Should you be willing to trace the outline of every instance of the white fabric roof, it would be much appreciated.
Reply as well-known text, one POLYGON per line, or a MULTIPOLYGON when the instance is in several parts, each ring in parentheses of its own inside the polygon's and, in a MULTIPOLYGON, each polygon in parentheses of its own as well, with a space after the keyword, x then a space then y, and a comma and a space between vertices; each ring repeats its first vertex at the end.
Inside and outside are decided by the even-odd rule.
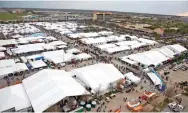
POLYGON ((74 58, 74 55, 70 53, 66 53, 68 54, 64 54, 63 56, 55 56, 48 59, 49 60, 56 64, 65 62, 72 61, 70 60, 74 58))
POLYGON ((157 42, 152 40, 142 38, 138 38, 140 39, 136 39, 139 41, 150 45, 157 44, 157 42))
POLYGON ((112 35, 114 33, 110 31, 101 31, 97 33, 100 35, 112 35))
POLYGON ((88 44, 94 44, 101 43, 105 44, 107 42, 106 38, 102 37, 98 38, 85 38, 81 39, 82 42, 88 44))
POLYGON ((61 46, 57 46, 57 48, 62 49, 63 48, 67 48, 67 46, 63 45, 59 45, 61 46))
POLYGON ((14 64, 15 64, 15 63, 14 59, 7 59, 9 60, 5 59, 7 60, 0 60, 0 68, 10 66, 14 64))
POLYGON ((104 44, 102 45, 98 45, 97 47, 103 50, 105 50, 107 48, 116 47, 116 45, 114 44, 104 44))
POLYGON ((47 44, 48 45, 54 46, 61 45, 66 45, 66 43, 62 41, 54 41, 47 44))
POLYGON ((163 48, 155 49, 167 57, 172 58, 174 57, 175 53, 166 47, 161 47, 163 48))
POLYGON ((127 46, 130 45, 136 45, 140 43, 137 41, 123 41, 121 42, 115 43, 118 45, 123 45, 127 46))
POLYGON ((0 51, 6 51, 6 48, 4 47, 0 47, 0 51))
POLYGON ((1 89, 0 90, 0 112, 7 110, 11 108, 15 107, 16 112, 17 111, 22 109, 27 108, 31 106, 31 104, 27 95, 23 86, 23 84, 18 84, 16 85, 11 86, 1 89))
POLYGON ((23 53, 33 52, 37 51, 44 50, 43 45, 44 47, 45 43, 38 43, 34 44, 30 44, 24 45, 20 45, 16 48, 14 48, 13 47, 12 52, 16 54, 23 53))
POLYGON ((150 77, 150 78, 154 84, 155 85, 160 85, 161 84, 161 80, 157 77, 158 76, 151 72, 146 74, 150 77))
POLYGON ((91 55, 90 55, 86 53, 81 53, 79 54, 74 56, 74 57, 76 60, 87 59, 91 58, 91 55))
POLYGON ((33 75, 27 78, 22 81, 29 98, 31 102, 33 108, 35 112, 42 112, 44 111, 51 106, 55 104, 64 98, 68 96, 76 96, 81 95, 88 94, 84 87, 83 87, 74 79, 68 74, 70 73, 63 71, 65 70, 60 70, 44 69, 33 75))
POLYGON ((23 36, 18 34, 14 35, 13 34, 12 38, 23 38, 23 36))
POLYGON ((29 59, 33 59, 43 56, 41 54, 37 54, 35 55, 31 55, 26 57, 26 59, 31 60, 29 59))
POLYGON ((62 56, 65 54, 64 50, 55 50, 57 51, 52 51, 44 52, 41 54, 45 57, 44 58, 48 59, 53 57, 62 56))
POLYGON ((28 69, 25 63, 17 63, 10 66, 1 68, 0 69, 0 78, 2 78, 7 75, 11 73, 19 72, 23 71, 28 70, 28 69))
POLYGON ((157 65, 162 63, 163 62, 168 60, 169 58, 164 55, 158 51, 146 51, 146 52, 134 54, 127 56, 129 58, 133 60, 141 63, 142 64, 149 66, 149 65, 153 65, 157 66, 157 65))
POLYGON ((74 38, 87 38, 99 36, 99 34, 95 32, 91 32, 87 33, 78 33, 72 34, 68 34, 69 37, 74 38))
POLYGON ((42 60, 37 60, 35 61, 31 61, 29 62, 35 70, 36 67, 37 68, 39 68, 47 66, 42 60))
POLYGON ((115 46, 117 47, 110 48, 106 48, 106 50, 108 53, 112 53, 122 51, 129 50, 131 48, 127 46, 115 46))
POLYGON ((175 45, 171 45, 167 46, 168 48, 176 53, 181 53, 185 51, 186 51, 188 50, 184 47, 178 44, 173 44, 175 45))
POLYGON ((11 45, 11 44, 16 45, 17 43, 15 39, 11 39, 7 40, 0 40, 0 46, 11 45))
POLYGON ((0 58, 4 58, 5 56, 4 52, 0 52, 0 58))
POLYGON ((57 48, 55 46, 49 45, 47 44, 42 47, 46 50, 55 50, 57 48))
POLYGON ((76 48, 74 48, 66 50, 66 53, 80 53, 81 51, 80 50, 76 48))
POLYGON ((27 58, 24 56, 20 57, 20 58, 25 64, 27 62, 27 58))
POLYGON ((120 59, 130 64, 134 64, 134 65, 139 63, 137 62, 127 58, 127 56, 125 56, 120 59))
POLYGON ((142 80, 140 78, 136 76, 131 72, 124 74, 125 77, 133 82, 133 83, 137 84, 142 80))
POLYGON ((109 88, 109 84, 112 83, 113 83, 118 80, 124 77, 121 72, 117 71, 119 70, 115 68, 114 65, 110 64, 98 63, 100 64, 96 64, 80 68, 72 70, 72 75, 76 75, 81 81, 83 81, 84 84, 86 84, 86 86, 90 87, 96 92, 98 92, 98 90, 103 91, 107 90, 109 88))

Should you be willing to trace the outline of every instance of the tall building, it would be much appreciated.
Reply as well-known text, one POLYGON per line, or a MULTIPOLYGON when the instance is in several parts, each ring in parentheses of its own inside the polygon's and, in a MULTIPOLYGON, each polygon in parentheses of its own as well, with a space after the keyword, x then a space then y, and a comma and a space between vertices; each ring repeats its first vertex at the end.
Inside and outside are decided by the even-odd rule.
POLYGON ((93 14, 93 18, 94 22, 96 20, 104 21, 107 21, 111 19, 111 14, 113 13, 109 12, 94 12, 93 14))

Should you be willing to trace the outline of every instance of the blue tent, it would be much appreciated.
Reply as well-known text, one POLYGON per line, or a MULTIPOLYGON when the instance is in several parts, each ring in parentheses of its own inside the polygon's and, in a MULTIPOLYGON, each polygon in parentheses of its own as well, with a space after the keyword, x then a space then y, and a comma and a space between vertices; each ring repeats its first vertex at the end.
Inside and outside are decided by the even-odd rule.
POLYGON ((44 57, 42 56, 35 58, 35 60, 44 60, 44 57))

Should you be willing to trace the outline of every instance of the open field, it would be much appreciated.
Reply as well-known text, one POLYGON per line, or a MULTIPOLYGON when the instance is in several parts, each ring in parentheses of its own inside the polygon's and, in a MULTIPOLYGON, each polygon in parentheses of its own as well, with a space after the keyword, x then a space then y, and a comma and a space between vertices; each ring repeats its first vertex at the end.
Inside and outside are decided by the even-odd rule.
POLYGON ((0 20, 17 20, 21 19, 21 16, 27 15, 24 13, 18 14, 4 13, 0 13, 0 20))

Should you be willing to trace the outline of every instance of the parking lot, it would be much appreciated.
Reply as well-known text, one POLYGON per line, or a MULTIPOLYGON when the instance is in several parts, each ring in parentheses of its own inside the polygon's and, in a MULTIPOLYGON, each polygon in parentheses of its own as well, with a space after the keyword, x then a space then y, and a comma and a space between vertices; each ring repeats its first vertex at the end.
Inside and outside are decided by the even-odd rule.
MULTIPOLYGON (((167 77, 165 76, 169 77, 169 80, 168 81, 172 82, 172 83, 184 81, 188 81, 188 70, 183 71, 182 69, 177 69, 179 70, 174 71, 174 68, 170 69, 169 70, 169 66, 167 66, 167 67, 160 70, 159 71, 160 75, 164 77, 167 77), (171 72, 169 74, 165 75, 164 74, 165 70, 167 72, 171 72)), ((184 65, 188 67, 188 64, 184 63, 178 65, 180 65, 180 66, 184 65)))

